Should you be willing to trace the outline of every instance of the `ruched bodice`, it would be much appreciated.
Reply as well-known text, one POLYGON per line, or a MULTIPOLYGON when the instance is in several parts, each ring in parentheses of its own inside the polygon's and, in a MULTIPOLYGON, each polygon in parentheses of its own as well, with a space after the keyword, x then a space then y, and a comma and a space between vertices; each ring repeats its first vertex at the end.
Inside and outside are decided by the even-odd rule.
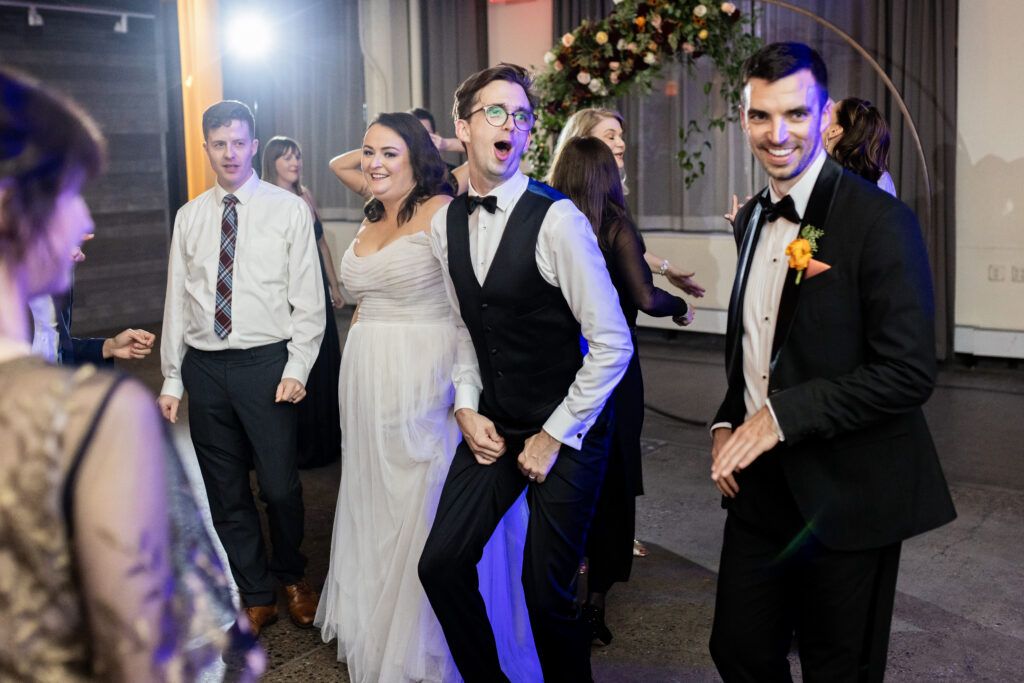
POLYGON ((374 253, 361 256, 356 255, 354 249, 357 239, 348 247, 341 260, 340 273, 345 287, 359 302, 358 323, 415 323, 448 322, 452 314, 445 292, 440 263, 432 256, 429 233, 419 232, 401 237, 374 253))

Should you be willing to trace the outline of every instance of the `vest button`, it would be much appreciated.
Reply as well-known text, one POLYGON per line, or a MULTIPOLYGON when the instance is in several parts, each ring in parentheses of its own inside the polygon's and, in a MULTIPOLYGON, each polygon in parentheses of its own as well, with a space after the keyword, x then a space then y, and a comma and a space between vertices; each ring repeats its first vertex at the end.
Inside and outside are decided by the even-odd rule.
POLYGON ((489 351, 492 355, 496 355, 498 353, 498 349, 497 348, 493 348, 489 351))
POLYGON ((488 332, 492 332, 492 327, 488 325, 488 326, 485 327, 485 331, 488 332))
POLYGON ((488 308, 488 304, 486 303, 482 303, 481 305, 481 309, 486 309, 488 308))
POLYGON ((501 378, 503 377, 503 372, 501 371, 497 371, 496 373, 496 377, 500 379, 501 378))

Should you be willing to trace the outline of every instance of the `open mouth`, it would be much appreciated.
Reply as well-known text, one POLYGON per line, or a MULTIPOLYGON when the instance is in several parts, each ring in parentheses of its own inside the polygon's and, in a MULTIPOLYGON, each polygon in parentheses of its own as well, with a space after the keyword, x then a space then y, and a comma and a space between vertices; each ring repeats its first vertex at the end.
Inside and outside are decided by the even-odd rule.
POLYGON ((511 153, 512 147, 510 142, 506 141, 500 141, 493 144, 497 155, 500 160, 506 160, 511 153))

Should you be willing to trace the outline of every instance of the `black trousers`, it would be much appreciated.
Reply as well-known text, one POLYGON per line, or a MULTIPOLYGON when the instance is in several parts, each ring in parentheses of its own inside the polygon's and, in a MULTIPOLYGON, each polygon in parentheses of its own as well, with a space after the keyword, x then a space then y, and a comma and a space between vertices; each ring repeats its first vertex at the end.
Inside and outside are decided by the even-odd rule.
POLYGON ((210 352, 188 349, 182 365, 182 377, 189 400, 189 419, 191 434, 208 495, 213 523, 227 554, 244 606, 275 604, 279 582, 290 586, 304 575, 306 560, 299 550, 302 541, 304 509, 296 461, 296 405, 273 402, 287 358, 286 342, 251 349, 210 352), (266 506, 273 553, 269 565, 258 514, 250 486, 249 469, 255 469, 261 497, 266 506))
POLYGON ((883 681, 901 544, 860 551, 838 551, 825 548, 798 519, 786 532, 747 520, 730 510, 726 520, 710 648, 715 663, 725 683, 792 681, 787 656, 795 632, 804 682, 883 681))
POLYGON ((591 681, 589 627, 580 619, 575 587, 587 532, 607 460, 611 410, 606 408, 577 451, 564 445, 543 484, 530 483, 517 469, 517 458, 523 447, 522 439, 506 439, 507 452, 492 465, 479 465, 464 441, 458 447, 440 497, 437 513, 419 564, 419 574, 426 593, 442 627, 456 665, 467 683, 491 683, 508 680, 501 671, 493 634, 480 593, 476 567, 484 547, 504 513, 526 487, 530 514, 525 546, 522 579, 534 639, 545 681, 567 683, 591 681))

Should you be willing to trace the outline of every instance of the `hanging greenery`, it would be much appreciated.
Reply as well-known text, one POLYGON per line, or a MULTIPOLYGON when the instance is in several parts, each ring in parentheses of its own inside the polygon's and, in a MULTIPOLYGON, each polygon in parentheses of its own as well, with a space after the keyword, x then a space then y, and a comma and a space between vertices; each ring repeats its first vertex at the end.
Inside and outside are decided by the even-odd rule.
MULTIPOLYGON (((653 82, 666 62, 674 60, 686 63, 692 76, 694 61, 703 57, 710 59, 721 76, 718 92, 728 105, 726 116, 713 117, 709 108, 703 121, 692 120, 678 131, 683 148, 677 153, 687 188, 704 173, 703 154, 711 145, 707 134, 714 129, 724 130, 727 123, 737 120, 741 91, 739 79, 742 63, 762 42, 750 32, 754 17, 742 14, 732 1, 716 4, 690 0, 647 0, 616 0, 614 10, 601 21, 583 23, 571 32, 566 33, 544 57, 546 68, 537 76, 534 87, 538 97, 537 122, 531 147, 527 154, 535 177, 544 177, 551 162, 552 146, 569 116, 581 108, 609 105, 612 100, 627 94, 637 87, 645 94, 651 92, 653 82)), ((710 96, 715 84, 710 80, 704 84, 703 92, 710 96)))

